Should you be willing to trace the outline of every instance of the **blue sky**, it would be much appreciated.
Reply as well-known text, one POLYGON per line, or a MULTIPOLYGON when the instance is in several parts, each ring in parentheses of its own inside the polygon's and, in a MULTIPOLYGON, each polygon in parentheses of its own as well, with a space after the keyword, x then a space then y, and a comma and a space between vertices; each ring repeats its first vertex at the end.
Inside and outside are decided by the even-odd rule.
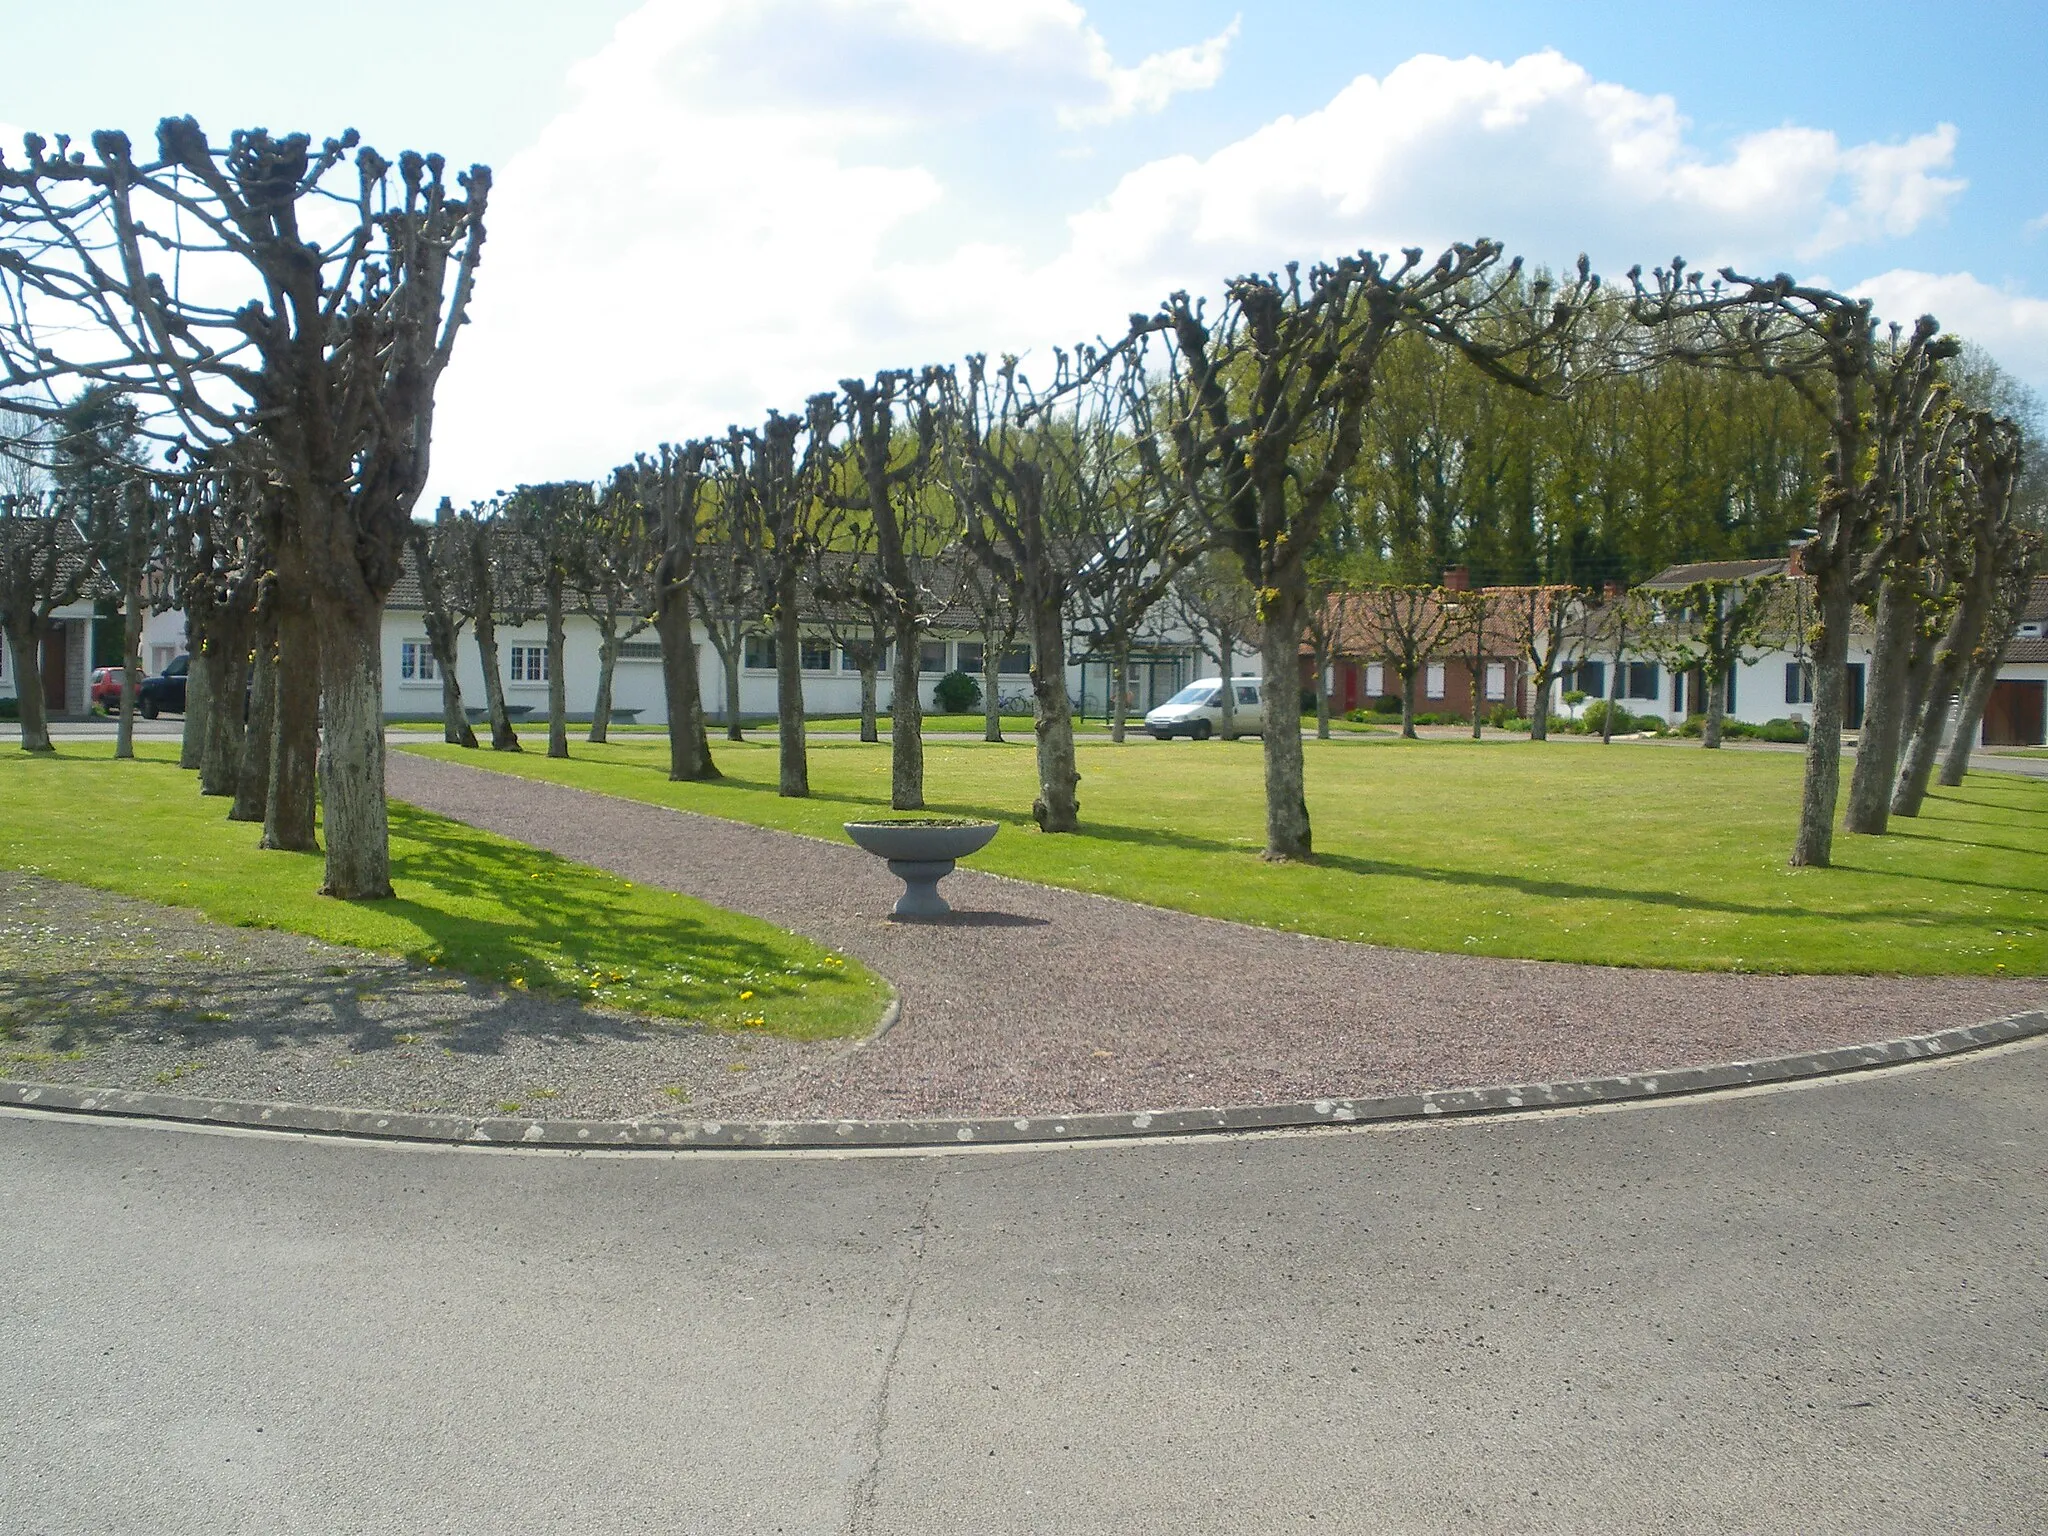
POLYGON ((2038 9, 2006 4, 1813 6, 1533 6, 1445 0, 1426 8, 1296 1, 1284 6, 1149 0, 598 0, 580 5, 364 0, 345 10, 271 11, 251 30, 245 7, 187 3, 165 31, 161 4, 28 5, 6 0, 9 51, 45 67, 13 72, 0 124, 79 133, 189 110, 218 133, 249 123, 327 133, 352 124, 387 152, 407 145, 494 164, 499 187, 476 318, 444 387, 435 489, 466 498, 521 479, 598 473, 638 448, 751 419, 855 372, 1109 332, 1174 286, 1211 288, 1232 271, 1348 249, 1494 234, 1538 262, 1564 263, 1584 247, 1609 275, 1677 253, 1859 287, 1898 319, 1928 308, 2048 390, 2048 115, 2039 78, 2048 32, 2038 9), (280 78, 279 58, 313 59, 307 78, 280 78))

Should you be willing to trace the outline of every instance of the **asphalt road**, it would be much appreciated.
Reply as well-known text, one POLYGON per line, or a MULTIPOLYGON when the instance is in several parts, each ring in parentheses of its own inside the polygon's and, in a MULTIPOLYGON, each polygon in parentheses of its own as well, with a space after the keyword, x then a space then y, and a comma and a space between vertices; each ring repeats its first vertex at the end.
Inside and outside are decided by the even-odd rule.
POLYGON ((2048 1508, 2048 1046, 1819 1087, 1602 1113, 1264 1138, 919 1157, 569 1156, 398 1148, 0 1115, 0 1528, 8 1532, 1021 1532, 2042 1531, 2048 1508))

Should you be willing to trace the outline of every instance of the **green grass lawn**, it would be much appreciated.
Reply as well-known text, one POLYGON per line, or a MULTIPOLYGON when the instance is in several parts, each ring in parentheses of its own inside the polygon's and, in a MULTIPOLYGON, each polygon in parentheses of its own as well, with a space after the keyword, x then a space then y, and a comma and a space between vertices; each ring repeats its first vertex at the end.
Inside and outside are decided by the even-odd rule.
POLYGON ((177 770, 173 744, 138 743, 136 762, 115 762, 108 743, 68 744, 58 757, 0 752, 0 865, 203 912, 221 923, 278 929, 403 957, 530 990, 552 989, 634 1012, 806 1039, 859 1035, 872 1027, 886 1001, 886 986, 860 965, 782 929, 672 893, 636 886, 607 874, 394 802, 391 808, 393 901, 348 904, 319 896, 321 857, 259 850, 260 827, 226 821, 227 801, 200 797, 194 775, 177 770))
MULTIPOLYGON (((1306 933, 1428 950, 1647 966, 1773 971, 2043 974, 2048 971, 2048 784, 2008 775, 1975 774, 1959 790, 1935 790, 1923 814, 1882 839, 1837 835, 1835 868, 1788 869, 1803 761, 1797 754, 1574 744, 1385 740, 1304 744, 1318 861, 1310 866, 1263 863, 1262 769, 1257 741, 1081 746, 1083 833, 1054 838, 1032 827, 1033 769, 1029 745, 935 744, 926 750, 928 809, 934 815, 985 815, 1008 825, 973 866, 1041 882, 1306 933)), ((664 743, 643 739, 576 751, 568 762, 431 746, 423 754, 842 841, 841 823, 888 809, 887 746, 821 742, 809 753, 812 799, 780 799, 773 743, 713 744, 723 783, 670 784, 664 743)), ((1144 955, 1103 955, 1076 962, 1142 967, 1144 955)))

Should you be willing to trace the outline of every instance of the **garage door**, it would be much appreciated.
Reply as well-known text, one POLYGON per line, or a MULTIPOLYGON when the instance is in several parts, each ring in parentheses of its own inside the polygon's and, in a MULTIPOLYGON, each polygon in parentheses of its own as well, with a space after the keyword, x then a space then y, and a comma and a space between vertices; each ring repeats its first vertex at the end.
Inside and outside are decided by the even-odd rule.
POLYGON ((2048 681, 2006 680, 1994 683, 1983 718, 1982 744, 1988 746, 2035 746, 2044 744, 2044 718, 2048 718, 2048 681))

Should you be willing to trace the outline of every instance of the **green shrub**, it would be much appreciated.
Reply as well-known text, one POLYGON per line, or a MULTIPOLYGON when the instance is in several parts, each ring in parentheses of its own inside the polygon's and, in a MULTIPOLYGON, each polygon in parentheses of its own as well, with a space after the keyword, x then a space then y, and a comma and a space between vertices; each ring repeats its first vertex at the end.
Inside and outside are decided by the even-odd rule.
POLYGON ((5 698, 0 698, 0 721, 19 721, 19 703, 18 698, 10 696, 5 698))
POLYGON ((1678 729, 1678 735, 1689 738, 1697 738, 1703 735, 1705 716, 1699 712, 1687 716, 1678 729))
POLYGON ((1308 716, 1317 712, 1317 699, 1316 690, 1312 687, 1303 687, 1300 691, 1300 713, 1308 716))
POLYGON ((1759 739, 1772 742, 1804 744, 1808 740, 1809 732, 1806 722, 1785 718, 1771 720, 1756 728, 1756 734, 1759 739))
POLYGON ((1374 712, 1385 715, 1397 715, 1401 713, 1402 707, 1402 700, 1399 695, 1387 694, 1379 698, 1373 707, 1374 712))
POLYGON ((980 686, 976 679, 964 671, 956 670, 943 675, 934 688, 934 698, 939 712, 951 714, 964 714, 974 712, 981 707, 982 695, 980 686))
POLYGON ((1352 723, 1369 723, 1373 717, 1372 712, 1362 707, 1350 710, 1344 715, 1344 719, 1352 723))

